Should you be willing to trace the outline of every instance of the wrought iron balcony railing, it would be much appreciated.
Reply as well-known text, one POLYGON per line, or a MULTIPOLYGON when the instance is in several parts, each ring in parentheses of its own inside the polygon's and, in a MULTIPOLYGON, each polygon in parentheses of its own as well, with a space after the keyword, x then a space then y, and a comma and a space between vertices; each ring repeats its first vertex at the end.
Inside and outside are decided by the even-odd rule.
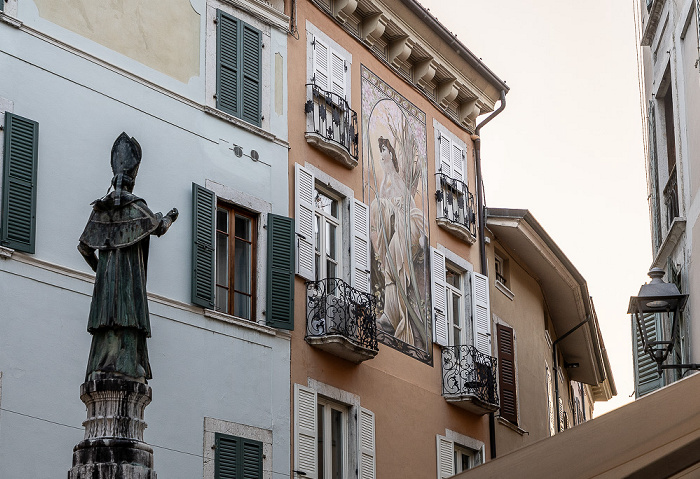
POLYGON ((316 85, 312 83, 307 85, 307 101, 305 105, 305 113, 310 120, 313 130, 306 133, 314 133, 326 141, 343 148, 356 164, 358 157, 358 136, 357 113, 351 109, 347 101, 335 93, 323 90, 316 85))
POLYGON ((675 166, 674 166, 668 180, 663 192, 666 209, 667 226, 669 229, 675 217, 679 216, 678 185, 677 187, 677 175, 675 166))
POLYGON ((499 404, 496 376, 497 366, 497 359, 479 352, 474 346, 462 345, 458 346, 444 346, 442 350, 443 397, 470 397, 478 400, 484 406, 484 412, 497 409, 499 404))
POLYGON ((357 290, 341 279, 329 278, 318 281, 307 283, 307 323, 306 340, 331 336, 341 336, 356 346, 374 351, 378 350, 376 322, 376 301, 374 296, 357 290))
POLYGON ((439 172, 435 174, 438 180, 438 184, 436 192, 437 208, 437 219, 444 218, 455 224, 459 224, 468 230, 471 235, 476 236, 476 219, 474 199, 474 195, 470 193, 466 184, 443 173, 439 172))

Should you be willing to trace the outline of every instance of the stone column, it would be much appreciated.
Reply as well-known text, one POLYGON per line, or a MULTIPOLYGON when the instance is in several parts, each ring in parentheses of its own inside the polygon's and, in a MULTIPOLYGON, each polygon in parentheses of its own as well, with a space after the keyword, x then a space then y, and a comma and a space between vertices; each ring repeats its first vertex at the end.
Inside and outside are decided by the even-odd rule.
POLYGON ((143 383, 122 379, 104 379, 85 382, 81 386, 81 399, 87 407, 87 419, 83 424, 85 428, 85 439, 74 447, 72 467, 68 474, 68 479, 156 479, 156 474, 153 468, 153 451, 143 440, 143 431, 147 426, 143 419, 145 407, 151 402, 152 395, 151 388, 143 383))

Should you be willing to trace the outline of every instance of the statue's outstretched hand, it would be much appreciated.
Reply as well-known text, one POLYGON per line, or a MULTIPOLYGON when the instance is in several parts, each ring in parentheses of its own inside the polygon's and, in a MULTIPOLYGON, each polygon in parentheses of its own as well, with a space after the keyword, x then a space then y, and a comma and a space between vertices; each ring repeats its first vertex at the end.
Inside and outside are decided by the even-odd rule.
POLYGON ((171 222, 175 222, 179 215, 179 213, 177 209, 175 208, 173 208, 165 215, 170 218, 171 222))

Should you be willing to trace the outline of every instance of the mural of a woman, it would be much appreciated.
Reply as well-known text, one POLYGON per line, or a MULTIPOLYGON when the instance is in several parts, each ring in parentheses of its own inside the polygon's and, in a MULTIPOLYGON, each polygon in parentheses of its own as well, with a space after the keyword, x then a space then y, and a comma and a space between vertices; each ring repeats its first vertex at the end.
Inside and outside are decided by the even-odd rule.
POLYGON ((415 346, 417 334, 408 313, 407 297, 412 285, 411 265, 415 256, 425 249, 426 240, 423 228, 423 211, 416 206, 414 192, 406 185, 394 147, 388 139, 379 136, 378 144, 382 168, 384 172, 377 194, 370 207, 373 227, 371 233, 372 248, 381 265, 384 278, 384 308, 378 320, 379 327, 386 332, 392 332, 397 339, 415 346))

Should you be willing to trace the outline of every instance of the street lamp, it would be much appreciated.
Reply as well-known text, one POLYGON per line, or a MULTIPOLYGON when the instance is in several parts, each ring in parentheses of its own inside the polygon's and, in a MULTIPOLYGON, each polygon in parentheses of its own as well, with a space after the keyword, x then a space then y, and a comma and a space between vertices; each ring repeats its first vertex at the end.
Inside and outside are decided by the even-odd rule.
MULTIPOLYGON (((681 294, 675 284, 663 282, 664 270, 660 268, 652 268, 647 274, 652 278, 651 282, 643 284, 637 296, 631 296, 628 310, 628 314, 634 315, 642 341, 642 345, 645 353, 649 354, 650 358, 657 363, 660 375, 662 369, 700 369, 700 364, 679 364, 667 365, 663 364, 672 350, 676 340, 676 328, 679 315, 685 306, 688 298, 688 294, 681 294), (671 324, 671 339, 666 341, 649 339, 651 332, 646 330, 646 323, 643 316, 650 314, 666 314, 671 324)), ((658 331, 655 337, 660 337, 662 331, 658 331)))

